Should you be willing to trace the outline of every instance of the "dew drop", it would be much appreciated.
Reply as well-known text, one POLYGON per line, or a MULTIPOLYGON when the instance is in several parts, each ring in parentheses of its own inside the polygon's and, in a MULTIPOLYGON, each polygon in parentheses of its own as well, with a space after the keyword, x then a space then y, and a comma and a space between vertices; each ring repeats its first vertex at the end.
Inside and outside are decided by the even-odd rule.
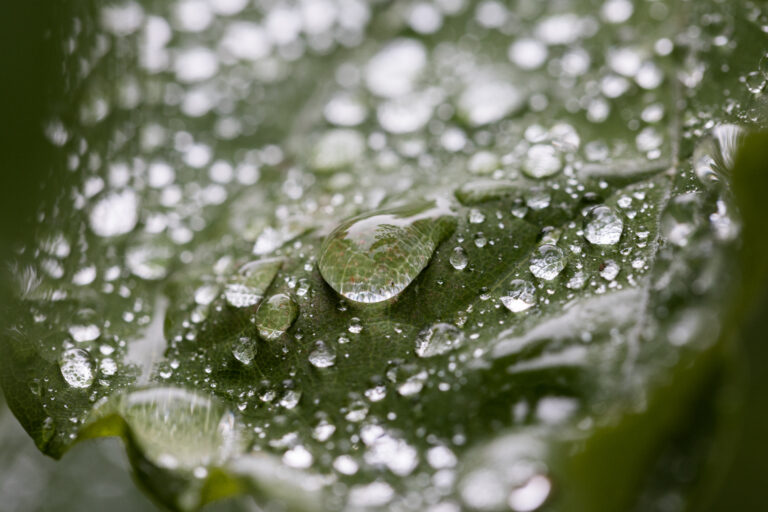
POLYGON ((298 307, 295 301, 288 295, 282 293, 273 295, 265 301, 261 303, 256 314, 256 323, 260 336, 266 340, 274 340, 280 338, 290 327, 296 319, 298 315, 298 307))
POLYGON ((515 313, 525 311, 534 305, 536 301, 536 292, 535 287, 531 282, 520 279, 516 279, 511 281, 506 295, 500 298, 502 303, 506 308, 515 313))
POLYGON ((414 205, 371 212, 345 221, 326 238, 322 246, 318 265, 321 275, 330 286, 344 297, 355 302, 374 303, 391 299, 403 291, 428 264, 438 244, 455 229, 456 220, 448 208, 431 201, 414 205))
POLYGON ((245 365, 249 365, 254 358, 257 352, 257 343, 252 339, 248 337, 240 337, 234 344, 232 348, 232 354, 236 360, 245 365))
POLYGON ((90 214, 90 225, 93 232, 97 235, 103 237, 111 237, 125 234, 133 230, 138 221, 138 214, 139 200, 135 192, 131 190, 125 190, 120 192, 116 192, 104 197, 93 208, 90 214))
POLYGON ((237 274, 231 277, 229 281, 225 287, 224 294, 226 301, 231 305, 238 308, 253 306, 259 303, 262 299, 264 294, 276 275, 282 264, 282 259, 267 259, 250 262, 241 267, 237 274))
POLYGON ((601 205, 593 208, 589 211, 585 222, 584 235, 589 242, 595 245, 613 245, 619 242, 623 229, 623 222, 619 216, 608 206, 601 205))
POLYGON ((620 269, 619 265, 615 261, 611 260, 608 260, 601 264, 600 269, 600 274, 602 278, 608 281, 612 281, 618 276, 620 269))
POLYGON ((554 175, 560 172, 562 168, 562 159, 557 149, 550 145, 544 144, 536 144, 530 147, 524 159, 522 168, 525 174, 534 179, 543 179, 554 175))
POLYGON ((336 357, 335 353, 328 348, 322 341, 316 343, 316 347, 310 354, 308 358, 311 364, 317 368, 327 368, 333 366, 335 363, 336 357))
POLYGON ((91 386, 95 377, 95 371, 94 362, 88 351, 77 348, 73 348, 64 351, 61 356, 59 364, 61 374, 67 384, 74 388, 78 388, 83 389, 91 386))
POLYGON ((565 253, 558 247, 551 244, 544 244, 539 247, 531 258, 529 268, 532 274, 539 279, 548 280, 552 280, 556 278, 565 267, 565 253))
POLYGON ((316 144, 312 152, 310 164, 315 171, 320 172, 332 172, 350 166, 361 157, 365 149, 365 142, 362 135, 358 131, 347 129, 337 129, 325 133, 316 144))
POLYGON ((97 411, 105 416, 118 412, 130 426, 132 434, 146 456, 159 466, 171 469, 180 468, 189 470, 223 462, 240 447, 240 439, 234 415, 217 400, 186 389, 169 387, 135 390, 124 394, 115 401, 107 402, 102 410, 97 411))
POLYGON ((457 270, 462 270, 467 267, 468 263, 468 258, 466 253, 462 247, 457 246, 453 249, 451 254, 449 258, 449 261, 453 268, 457 270))
POLYGON ((433 325, 419 333, 417 338, 415 352, 417 356, 424 358, 440 355, 454 350, 462 345, 464 340, 464 335, 462 331, 452 324, 442 323, 438 323, 433 325))
POLYGON ((513 85, 505 81, 492 79, 488 80, 483 79, 471 83, 464 91, 458 99, 458 108, 463 117, 473 126, 480 126, 496 122, 517 111, 523 106, 525 99, 524 95, 513 85))
POLYGON ((75 342, 82 342, 93 341, 97 339, 101 336, 101 331, 97 325, 91 324, 86 325, 73 325, 68 328, 68 332, 75 342))

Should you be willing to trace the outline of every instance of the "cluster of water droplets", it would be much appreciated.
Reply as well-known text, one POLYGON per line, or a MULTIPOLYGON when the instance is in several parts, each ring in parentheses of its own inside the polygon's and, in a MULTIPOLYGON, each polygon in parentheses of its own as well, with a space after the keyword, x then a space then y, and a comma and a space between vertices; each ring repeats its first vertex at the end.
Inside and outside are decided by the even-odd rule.
MULTIPOLYGON (((94 85, 78 109, 75 126, 52 118, 45 133, 62 154, 62 166, 84 177, 72 190, 74 231, 44 215, 51 232, 28 252, 34 260, 16 271, 21 297, 32 302, 29 337, 40 338, 52 327, 63 334, 45 348, 59 365, 34 386, 70 439, 86 415, 59 409, 56 386, 96 401, 134 382, 162 382, 163 389, 128 392, 117 407, 162 468, 197 470, 243 451, 232 430, 242 429, 257 449, 276 453, 285 466, 334 474, 349 507, 388 506, 427 510, 494 509, 537 510, 547 501, 553 485, 539 454, 509 450, 509 461, 459 474, 457 459, 472 440, 462 431, 447 434, 435 424, 403 421, 401 403, 416 410, 470 391, 461 387, 491 365, 505 365, 508 375, 585 365, 587 350, 607 339, 627 344, 633 292, 646 284, 659 245, 694 251, 708 229, 722 242, 735 239, 739 227, 725 198, 705 212, 702 190, 726 180, 743 129, 702 116, 677 123, 670 80, 677 80, 690 94, 705 86, 703 51, 728 50, 734 27, 715 23, 677 35, 667 3, 608 0, 596 11, 583 11, 575 1, 517 11, 501 2, 423 1, 402 8, 351 1, 249 3, 236 0, 179 0, 165 7, 126 2, 102 8, 103 33, 82 67, 96 71, 109 46, 137 62, 111 91, 94 85), (697 142, 691 168, 676 168, 670 127, 697 142), (379 8, 395 27, 367 44, 366 33, 379 8), (413 476, 420 498, 413 504, 397 492, 391 478, 413 476), (198 445, 189 426, 204 416, 207 441, 198 445), (667 75, 675 51, 688 55, 677 76, 667 75), (622 327, 611 334, 605 324, 591 322, 597 312, 622 327), (647 22, 651 35, 627 30, 636 18, 647 22), (504 50, 496 56, 477 50, 481 39, 504 50), (237 406, 231 412, 208 400, 211 393, 237 406), (324 393, 346 378, 343 397, 324 393), (397 314, 386 323, 377 314, 388 307, 397 314), (93 130, 104 132, 107 145, 91 139, 93 130), (175 431, 188 447, 162 436, 175 431), (446 28, 462 20, 460 38, 446 28), (59 304, 75 304, 67 314, 56 313, 59 304), (452 310, 439 311, 444 296, 452 310)), ((519 398, 510 422, 555 425, 577 415, 578 399, 546 396, 537 401, 519 398)), ((765 88, 765 57, 742 81, 758 99, 765 88)), ((689 342, 691 330, 682 316, 669 339, 678 346, 689 342)))

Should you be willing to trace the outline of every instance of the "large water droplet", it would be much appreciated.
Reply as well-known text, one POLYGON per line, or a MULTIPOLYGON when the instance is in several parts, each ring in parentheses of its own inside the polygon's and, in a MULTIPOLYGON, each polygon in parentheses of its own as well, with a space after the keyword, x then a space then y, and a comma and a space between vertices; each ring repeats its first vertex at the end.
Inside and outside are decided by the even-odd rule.
POLYGON ((707 185, 721 180, 729 175, 733 167, 736 152, 745 135, 745 130, 737 125, 726 124, 718 126, 712 130, 711 136, 706 137, 696 146, 693 156, 694 170, 699 179, 707 185))
POLYGON ((260 305, 256 315, 256 324, 259 331, 259 335, 266 340, 274 340, 280 338, 290 327, 298 316, 298 307, 296 303, 289 295, 283 294, 277 294, 272 296, 260 305))
POLYGON ((403 291, 428 264, 438 244, 455 229, 456 223, 454 216, 446 206, 429 201, 418 204, 372 212, 345 221, 328 236, 322 246, 318 267, 326 282, 341 295, 355 302, 372 303, 384 301, 394 297, 403 291))
POLYGON ((75 388, 79 388, 83 389, 91 386, 94 380, 95 374, 94 362, 90 354, 85 349, 73 348, 67 350, 62 353, 59 363, 60 371, 62 376, 68 385, 75 388))
POLYGON ((212 398, 182 388, 160 387, 129 392, 122 395, 114 402, 108 402, 101 412, 105 415, 116 412, 129 424, 134 441, 142 448, 142 453, 158 466, 173 469, 179 468, 189 470, 223 462, 240 447, 240 438, 235 422, 235 417, 224 405, 212 398))
POLYGON ((623 222, 619 216, 608 206, 600 205, 591 209, 587 215, 584 231, 585 238, 591 243, 597 245, 613 245, 619 242, 623 229, 623 222))
POLYGON ((282 264, 282 260, 277 258, 254 261, 246 264, 241 267, 237 274, 232 277, 225 288, 224 294, 227 301, 230 305, 240 308, 252 306, 258 304, 262 299, 267 289, 271 283, 282 264))
POLYGON ((536 293, 535 286, 528 281, 520 279, 516 279, 511 281, 506 295, 500 298, 502 303, 506 308, 515 313, 525 311, 534 305, 536 301, 536 293))
POLYGON ((423 330, 418 334, 415 352, 420 357, 425 358, 443 354, 460 347, 464 340, 463 332, 454 325, 443 323, 439 323, 423 330))
POLYGON ((535 277, 545 280, 552 280, 556 278, 565 267, 565 254, 559 247, 549 244, 542 244, 535 252, 530 261, 529 269, 535 277))
POLYGON ((515 191, 518 187, 514 182, 503 180, 481 179, 465 183, 455 191, 456 198, 464 205, 472 205, 500 198, 515 191))

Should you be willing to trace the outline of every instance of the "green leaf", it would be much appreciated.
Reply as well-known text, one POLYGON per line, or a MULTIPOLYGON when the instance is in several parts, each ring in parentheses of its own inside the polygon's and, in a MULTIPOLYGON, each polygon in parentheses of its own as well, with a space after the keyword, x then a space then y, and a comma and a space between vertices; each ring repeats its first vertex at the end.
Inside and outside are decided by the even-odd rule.
POLYGON ((105 5, 98 20, 83 17, 88 31, 73 33, 70 100, 52 109, 46 131, 57 154, 56 172, 73 172, 78 181, 41 206, 33 238, 17 249, 6 270, 16 289, 0 342, 0 381, 11 409, 42 452, 58 458, 79 441, 111 435, 122 438, 137 481, 161 507, 189 511, 216 500, 247 493, 261 505, 300 510, 356 508, 604 511, 641 509, 672 491, 686 500, 694 484, 647 476, 668 457, 684 458, 702 475, 704 464, 673 442, 679 437, 693 442, 712 434, 691 419, 712 412, 703 397, 720 387, 735 303, 748 308, 756 292, 732 277, 744 221, 746 265, 765 261, 753 231, 762 211, 751 197, 750 157, 735 154, 752 127, 763 124, 759 8, 748 3, 574 2, 467 5, 329 4, 329 25, 297 7, 212 3, 195 11, 147 2, 105 5))

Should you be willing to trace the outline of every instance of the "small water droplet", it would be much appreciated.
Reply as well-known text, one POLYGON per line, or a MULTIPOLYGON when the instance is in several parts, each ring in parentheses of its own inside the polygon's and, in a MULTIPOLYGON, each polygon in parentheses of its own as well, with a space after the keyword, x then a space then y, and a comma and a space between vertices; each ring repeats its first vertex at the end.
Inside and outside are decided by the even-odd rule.
POLYGON ((557 149, 550 145, 544 144, 535 144, 529 149, 523 162, 522 169, 525 174, 534 179, 543 179, 554 175, 560 172, 562 168, 562 158, 557 149))
POLYGON ((261 303, 256 314, 256 323, 260 336, 266 340, 274 340, 279 338, 286 333, 298 316, 298 307, 295 301, 288 295, 282 294, 275 294, 265 301, 261 303))
POLYGON ((500 299, 504 306, 511 311, 516 313, 524 311, 528 309, 534 305, 536 301, 536 290, 534 285, 528 281, 520 279, 516 279, 511 281, 506 295, 500 299))
POLYGON ((476 209, 471 209, 469 213, 469 217, 468 219, 471 224, 479 224, 485 222, 485 216, 480 210, 476 209))
POLYGON ((416 342, 415 353, 420 357, 425 358, 443 354, 453 350, 461 346, 464 340, 464 336, 463 332, 453 325, 445 323, 439 323, 433 325, 419 333, 416 342))
POLYGON ((257 352, 257 345, 256 341, 248 337, 240 337, 234 344, 232 348, 232 354, 239 362, 245 365, 249 365, 254 358, 257 352))
POLYGON ((113 358, 106 358, 101 360, 99 367, 100 369, 100 373, 105 376, 110 376, 114 375, 117 371, 117 365, 113 358))
POLYGON ((373 212, 356 217, 344 222, 327 237, 322 246, 318 267, 322 276, 331 287, 344 297, 355 302, 372 303, 388 300, 402 292, 428 264, 438 244, 455 229, 456 220, 446 206, 439 206, 433 200, 419 204, 373 212))
POLYGON ((284 393, 282 398, 279 403, 283 407, 287 409, 291 409, 295 408, 298 404, 301 398, 302 394, 300 391, 293 390, 289 390, 284 393))
POLYGON ((608 206, 601 205, 593 208, 589 211, 585 222, 584 235, 589 242, 595 245, 613 245, 619 242, 623 229, 623 222, 617 214, 608 206))
POLYGON ((531 258, 529 268, 532 274, 539 279, 548 280, 552 280, 556 278, 565 267, 566 258, 564 252, 557 246, 550 244, 545 244, 538 247, 534 254, 531 258))
POLYGON ((453 268, 457 270, 462 270, 467 267, 469 261, 465 251, 462 247, 457 246, 453 249, 449 258, 449 261, 453 268))
POLYGON ((332 172, 344 168, 353 164, 359 159, 365 150, 365 142, 362 135, 357 131, 349 129, 337 129, 328 132, 322 136, 313 149, 311 160, 311 165, 314 170, 320 172, 332 172))
POLYGON ((93 341, 99 338, 101 334, 101 331, 97 325, 91 324, 86 325, 73 325, 68 328, 68 332, 76 342, 82 342, 93 341))
POLYGON ((308 358, 311 364, 317 368, 327 368, 333 366, 335 363, 336 357, 335 353, 328 348, 322 341, 316 342, 316 347, 310 354, 308 358))
POLYGON ((612 281, 618 276, 620 269, 619 265, 613 260, 608 260, 601 264, 600 269, 600 273, 601 277, 609 281, 612 281))
POLYGON ((94 363, 88 351, 77 348, 73 348, 64 351, 61 356, 59 363, 61 374, 66 382, 72 387, 81 389, 90 387, 94 380, 95 375, 94 368, 94 363))

